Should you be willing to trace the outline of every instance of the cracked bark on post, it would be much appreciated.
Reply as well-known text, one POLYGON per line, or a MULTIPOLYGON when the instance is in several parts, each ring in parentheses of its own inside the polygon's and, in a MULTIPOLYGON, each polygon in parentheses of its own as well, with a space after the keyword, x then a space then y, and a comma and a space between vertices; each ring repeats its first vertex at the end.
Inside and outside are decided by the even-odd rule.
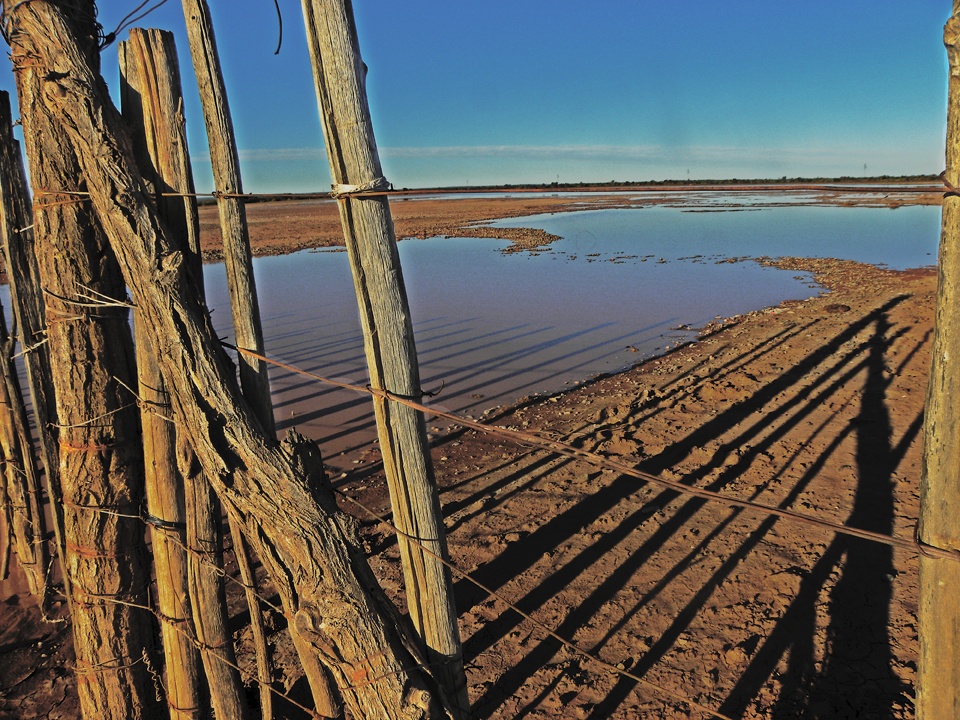
MULTIPOLYGON (((454 604, 450 572, 441 560, 449 557, 423 413, 374 395, 374 410, 401 558, 408 609, 422 646, 460 717, 466 717, 470 711, 456 609, 454 604)), ((363 328, 365 352, 371 387, 418 399, 422 396, 414 336, 388 199, 384 196, 342 196, 338 204, 363 328)), ((361 59, 351 3, 343 0, 301 0, 326 149, 335 186, 360 187, 384 184, 365 89, 366 68, 361 59)))
MULTIPOLYGON (((46 538, 46 525, 41 504, 41 487, 29 423, 14 356, 16 338, 8 333, 5 319, 0 308, 0 347, 3 381, 0 387, 0 406, 8 407, 0 424, 0 444, 3 450, 4 469, 11 506, 11 520, 16 540, 18 559, 26 575, 30 591, 37 597, 42 606, 46 605, 48 591, 48 572, 49 556, 46 538)), ((17 147, 10 125, 0 120, 0 155, 5 156, 0 165, 0 231, 8 277, 12 276, 9 248, 15 244, 23 226, 16 225, 17 205, 24 202, 25 192, 21 177, 22 164, 14 162, 12 156, 17 147)), ((0 98, 0 115, 5 119, 10 117, 9 95, 4 92, 0 98)), ((17 294, 11 290, 11 304, 16 306, 17 294)), ((21 314, 13 307, 13 317, 21 314)))
MULTIPOLYGON (((34 191, 34 231, 40 278, 46 297, 47 326, 59 436, 59 474, 63 496, 65 547, 64 567, 71 586, 71 612, 81 713, 91 720, 157 718, 165 709, 158 699, 153 677, 153 618, 146 606, 150 575, 140 513, 143 485, 140 427, 134 399, 126 388, 136 385, 127 308, 78 299, 82 293, 124 301, 124 279, 88 200, 83 196, 63 195, 63 191, 85 191, 84 178, 55 107, 64 95, 51 79, 59 75, 59 60, 39 64, 19 22, 29 5, 3 2, 14 31, 11 36, 25 143, 34 191)), ((61 19, 51 39, 58 45, 70 37, 76 61, 91 66, 99 61, 91 2, 70 8, 69 25, 61 19)))
MULTIPOLYGON (((153 331, 135 311, 134 320, 144 454, 147 512, 159 521, 151 526, 157 593, 157 607, 161 617, 161 636, 164 647, 167 703, 173 720, 189 720, 207 701, 202 675, 200 654, 192 639, 195 633, 193 598, 187 572, 191 559, 187 556, 186 510, 183 481, 177 469, 176 430, 170 418, 170 402, 152 340, 153 331)), ((182 113, 182 94, 172 32, 132 29, 128 40, 117 45, 121 79, 121 108, 128 124, 139 169, 154 189, 158 212, 175 244, 195 261, 199 274, 198 219, 195 197, 164 197, 162 193, 194 193, 182 113)), ((218 716, 229 717, 232 707, 220 699, 226 682, 215 673, 210 680, 218 716)), ((214 576, 214 600, 223 595, 215 590, 223 581, 218 575, 214 576)), ((241 687, 229 697, 243 697, 241 687)), ((214 611, 225 616, 226 608, 215 607, 214 611)))
MULTIPOLYGON (((62 565, 64 552, 62 493, 59 482, 59 455, 55 425, 56 414, 49 349, 46 343, 45 303, 42 294, 35 248, 32 212, 29 203, 26 177, 19 143, 13 138, 13 121, 8 92, 0 92, 0 135, 3 139, 0 151, 0 174, 6 179, 0 185, 0 220, 4 227, 4 252, 11 303, 24 355, 24 362, 32 401, 57 552, 57 558, 61 565, 61 576, 68 605, 70 601, 69 579, 62 565)), ((51 568, 46 572, 52 578, 51 568)))
MULTIPOLYGON (((263 355, 264 345, 244 200, 230 195, 243 193, 236 141, 209 8, 205 0, 183 0, 188 39, 204 115, 216 190, 221 194, 217 198, 228 289, 237 346, 263 355)), ((228 512, 228 521, 236 561, 240 570, 250 614, 251 631, 256 653, 260 690, 261 716, 267 720, 272 718, 271 672, 262 613, 256 595, 256 578, 252 568, 250 549, 233 514, 228 512)), ((275 429, 267 366, 262 360, 239 353, 238 360, 241 389, 267 434, 273 437, 275 429)), ((317 697, 318 708, 325 712, 333 708, 329 691, 326 700, 317 697)))

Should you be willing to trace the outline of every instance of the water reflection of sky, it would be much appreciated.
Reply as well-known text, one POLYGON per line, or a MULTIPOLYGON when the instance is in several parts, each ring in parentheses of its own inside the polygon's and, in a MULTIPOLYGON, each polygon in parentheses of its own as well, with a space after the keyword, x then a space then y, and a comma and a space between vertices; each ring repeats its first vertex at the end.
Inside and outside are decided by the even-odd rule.
POLYGON ((652 254, 672 259, 697 255, 736 257, 782 256, 833 257, 883 265, 898 269, 935 264, 940 220, 939 207, 912 206, 895 209, 809 206, 791 207, 759 207, 751 204, 736 211, 713 212, 657 207, 639 209, 601 210, 535 216, 492 223, 500 227, 537 227, 565 238, 554 246, 557 251, 577 253, 595 251, 652 254))
MULTIPOLYGON (((504 221, 497 225, 537 226, 565 238, 539 253, 501 253, 507 243, 486 239, 455 238, 402 241, 400 251, 415 327, 424 388, 444 388, 436 402, 444 407, 472 414, 535 392, 552 392, 600 373, 619 370, 693 335, 691 330, 719 316, 725 317, 817 293, 808 275, 761 267, 754 262, 720 263, 727 257, 796 255, 844 257, 902 268, 934 263, 939 221, 939 208, 907 207, 898 210, 819 207, 780 207, 744 212, 688 212, 675 208, 652 207, 643 209, 576 212, 504 221)), ((363 351, 346 253, 307 251, 255 260, 268 351, 272 356, 321 374, 365 382, 363 351)), ((368 443, 372 424, 366 398, 328 389, 283 372, 273 373, 278 420, 340 449, 368 443)), ((208 267, 208 298, 220 323, 230 322, 221 264, 208 267)))

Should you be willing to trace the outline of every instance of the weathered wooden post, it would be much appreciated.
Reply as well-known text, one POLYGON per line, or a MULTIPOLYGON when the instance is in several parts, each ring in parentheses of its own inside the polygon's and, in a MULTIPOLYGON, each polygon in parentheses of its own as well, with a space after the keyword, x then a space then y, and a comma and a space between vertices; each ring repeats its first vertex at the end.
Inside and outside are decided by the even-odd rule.
MULTIPOLYGON (((28 419, 14 357, 16 338, 8 333, 3 311, 0 307, 0 363, 2 367, 2 384, 0 388, 0 408, 7 407, 0 421, 0 440, 8 489, 7 495, 12 504, 11 520, 18 551, 18 558, 26 573, 31 592, 44 603, 48 592, 47 581, 49 558, 46 537, 46 525, 41 502, 41 486, 28 419)), ((22 228, 16 225, 17 207, 25 198, 25 188, 22 183, 22 164, 10 158, 0 162, 0 239, 4 250, 5 266, 11 276, 8 248, 15 244, 22 228)), ((12 135, 12 128, 6 121, 10 114, 9 95, 4 91, 0 100, 0 134, 0 155, 16 153, 19 161, 19 147, 12 135)), ((17 295, 11 290, 11 302, 16 303, 17 295)))
MULTIPOLYGON (((135 311, 135 340, 144 446, 146 505, 151 532, 166 675, 166 698, 172 720, 189 720, 206 704, 199 652, 193 641, 194 619, 188 578, 187 521, 183 481, 177 469, 176 434, 170 403, 152 338, 153 330, 135 311)), ((173 35, 163 31, 132 29, 128 40, 118 45, 121 80, 121 107, 131 133, 133 148, 141 172, 154 189, 157 210, 174 242, 199 266, 198 216, 186 140, 179 72, 173 35), (182 198, 167 194, 183 193, 182 198)), ((221 687, 212 688, 219 712, 232 709, 220 699, 221 687)), ((234 680, 239 686, 239 678, 228 676, 227 681, 234 680)), ((242 695, 242 687, 229 695, 242 695)), ((225 615, 225 607, 214 610, 225 615)), ((214 589, 222 580, 216 576, 214 589)))
MULTIPOLYGON (((209 148, 220 215, 224 257, 237 346, 263 355, 264 347, 244 202, 239 196, 243 193, 236 142, 207 0, 182 0, 192 59, 204 112, 209 148)), ((241 386, 247 399, 267 431, 275 431, 266 363, 242 354, 238 358, 241 386)))
POLYGON ((0 306, 0 445, 7 496, 11 504, 10 518, 19 562, 26 575, 30 592, 44 602, 47 591, 46 582, 48 559, 45 535, 45 524, 40 501, 41 489, 27 417, 14 358, 15 340, 8 332, 2 308, 0 306))
MULTIPOLYGON (((390 187, 382 175, 365 89, 366 68, 361 59, 351 4, 342 0, 303 0, 302 4, 326 147, 359 305, 371 386, 397 395, 422 398, 414 336, 388 200, 378 192, 390 187)), ((410 615, 439 678, 463 718, 470 712, 450 572, 437 558, 449 557, 423 414, 377 396, 374 400, 379 439, 396 524, 410 615)))
MULTIPOLYGON (((34 250, 33 216, 29 202, 27 184, 19 142, 13 137, 13 121, 8 93, 3 90, 0 94, 0 181, 0 222, 3 226, 2 241, 12 308, 21 343, 36 423, 37 437, 39 441, 58 557, 62 564, 64 552, 62 495, 59 482, 59 455, 55 423, 56 413, 49 350, 46 341, 45 303, 42 294, 37 260, 34 250)), ((68 603, 70 599, 69 578, 64 569, 61 574, 68 603)))
MULTIPOLYGON (((210 13, 206 0, 182 0, 192 58, 204 113, 220 218, 222 243, 237 347, 264 354, 264 344, 244 202, 238 195, 243 194, 237 146, 210 13)), ((265 632, 256 592, 256 583, 247 543, 234 516, 227 514, 236 558, 246 590, 261 687, 261 715, 267 720, 272 717, 272 695, 269 688, 271 676, 265 632)), ((241 353, 237 358, 243 393, 267 433, 275 436, 275 424, 266 363, 241 353)))
MULTIPOLYGON (((923 469, 921 483, 921 505, 918 532, 920 542, 941 548, 960 552, 960 193, 952 189, 944 198, 942 206, 942 226, 939 256, 939 282, 932 361, 925 412, 923 469)), ((918 720, 953 720, 960 717, 960 561, 920 556, 919 640, 920 648, 916 704, 918 720)), ((945 182, 955 188, 960 187, 960 0, 954 0, 952 17, 945 23, 944 38, 949 64, 949 79, 945 182)))
MULTIPOLYGON (((40 277, 46 297, 47 333, 55 389, 66 551, 64 562, 72 593, 71 612, 81 713, 87 718, 99 720, 157 717, 164 712, 153 678, 153 619, 147 607, 150 575, 140 511, 144 492, 139 417, 129 388, 135 385, 134 359, 123 276, 85 192, 86 180, 73 149, 65 144, 53 77, 60 77, 53 64, 39 65, 30 38, 22 32, 21 21, 39 6, 4 0, 24 133, 34 192, 34 228, 40 277)), ((55 28, 57 45, 73 45, 76 55, 95 67, 99 62, 94 2, 76 2, 63 9, 70 21, 55 28), (79 47, 73 38, 78 35, 84 39, 79 47)))

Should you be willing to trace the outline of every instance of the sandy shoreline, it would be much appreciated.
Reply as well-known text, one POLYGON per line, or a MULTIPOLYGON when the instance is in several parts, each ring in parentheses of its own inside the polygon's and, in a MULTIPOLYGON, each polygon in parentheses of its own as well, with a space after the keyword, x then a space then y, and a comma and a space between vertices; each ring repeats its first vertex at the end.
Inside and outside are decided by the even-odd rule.
MULTIPOLYGON (((583 648, 648 680, 734 717, 911 718, 916 664, 916 559, 912 555, 781 520, 676 496, 630 478, 454 428, 436 442, 434 456, 453 560, 462 568, 583 648)), ((560 395, 532 398, 487 416, 486 423, 545 433, 661 476, 901 537, 910 537, 918 510, 921 422, 932 330, 936 273, 932 270, 898 272, 831 260, 781 260, 779 267, 813 272, 829 293, 716 323, 698 341, 560 395)), ((462 580, 456 591, 472 700, 481 718, 698 718, 677 702, 611 674, 566 650, 462 580)), ((72 655, 62 626, 44 625, 27 599, 13 598, 0 606, 0 716, 72 717, 72 655)), ((411 200, 392 204, 399 235, 456 235, 471 222, 570 208, 570 198, 521 198, 492 201, 411 200)), ((336 207, 318 221, 315 203, 263 203, 247 208, 259 255, 336 241, 336 207)), ((379 465, 372 454, 348 473, 341 486, 381 512, 388 508, 379 465)), ((363 520, 376 571, 389 592, 396 593, 399 583, 393 544, 381 526, 363 520)))

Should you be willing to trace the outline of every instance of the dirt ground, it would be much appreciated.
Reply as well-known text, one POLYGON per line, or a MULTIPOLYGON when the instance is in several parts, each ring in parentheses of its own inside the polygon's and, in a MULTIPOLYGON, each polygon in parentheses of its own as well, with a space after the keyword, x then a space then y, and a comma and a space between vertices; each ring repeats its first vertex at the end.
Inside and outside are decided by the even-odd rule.
MULTIPOLYGON (((677 495, 636 479, 471 431, 429 422, 438 433, 434 456, 454 563, 577 646, 670 692, 737 718, 912 718, 917 656, 917 559, 913 554, 786 520, 677 495)), ((818 297, 728 319, 704 329, 698 341, 559 395, 531 397, 484 415, 487 424, 538 432, 633 465, 646 473, 908 539, 918 516, 921 424, 932 331, 936 273, 932 270, 894 272, 837 260, 781 260, 785 268, 812 271, 826 290, 818 297)), ((471 698, 477 718, 706 718, 673 698, 602 667, 558 643, 462 578, 455 583, 471 698)), ((76 711, 69 634, 63 625, 44 624, 28 598, 15 595, 0 603, 0 717, 72 717, 76 711)), ((563 198, 519 198, 512 205, 486 201, 414 201, 393 203, 399 235, 463 234, 463 221, 548 211, 563 198)), ((282 210, 293 221, 278 222, 281 203, 250 205, 251 228, 262 253, 299 246, 335 229, 317 230, 316 202, 282 210)), ((399 592, 395 545, 382 525, 362 519, 372 562, 388 593, 399 592)), ((379 512, 389 512, 376 455, 368 455, 340 485, 379 512)))

